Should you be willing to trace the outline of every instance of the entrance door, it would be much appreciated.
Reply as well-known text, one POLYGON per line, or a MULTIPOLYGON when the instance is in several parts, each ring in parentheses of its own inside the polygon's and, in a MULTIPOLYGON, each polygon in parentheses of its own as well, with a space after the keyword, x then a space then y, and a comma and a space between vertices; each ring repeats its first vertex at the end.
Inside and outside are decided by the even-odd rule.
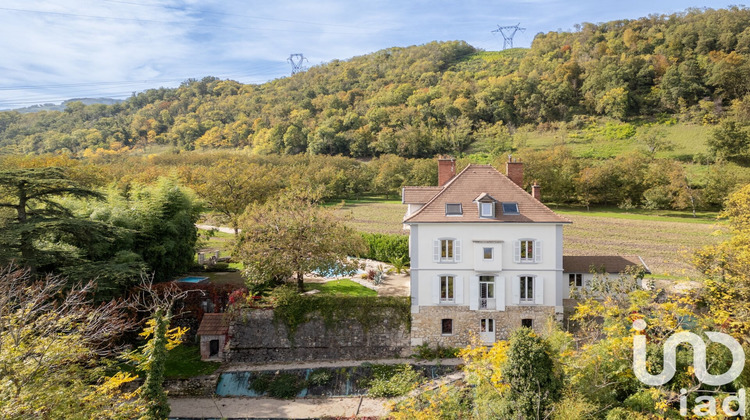
POLYGON ((213 357, 219 354, 219 340, 210 340, 209 345, 209 357, 213 357))
POLYGON ((479 308, 480 310, 485 309, 493 310, 496 309, 495 298, 495 281, 494 276, 480 276, 479 289, 479 298, 480 296, 479 308))
POLYGON ((488 344, 493 344, 495 341, 495 326, 494 319, 480 319, 480 338, 483 343, 488 344))

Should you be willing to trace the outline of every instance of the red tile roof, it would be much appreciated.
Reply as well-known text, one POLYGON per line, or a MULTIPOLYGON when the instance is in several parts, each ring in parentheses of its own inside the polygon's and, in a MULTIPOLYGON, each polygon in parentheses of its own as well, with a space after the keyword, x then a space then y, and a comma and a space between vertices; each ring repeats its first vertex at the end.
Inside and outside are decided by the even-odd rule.
POLYGON ((431 200, 437 193, 443 190, 443 187, 433 186, 407 186, 402 188, 402 204, 424 204, 431 200))
POLYGON ((228 333, 229 323, 229 317, 224 313, 205 313, 197 332, 197 335, 225 335, 228 333))
POLYGON ((590 273, 593 266, 597 271, 602 267, 604 267, 605 272, 613 274, 624 272, 627 266, 640 266, 644 268, 647 274, 651 273, 649 268, 640 256, 563 256, 563 271, 567 273, 590 273))
MULTIPOLYGON (((506 176, 489 165, 470 164, 443 187, 434 187, 433 197, 420 209, 405 219, 404 223, 476 222, 481 223, 572 223, 571 221, 555 213, 517 185, 506 176), (484 192, 498 201, 495 211, 496 218, 480 218, 477 204, 474 200, 484 192), (445 205, 449 203, 462 203, 463 216, 445 216, 445 205), (501 202, 514 202, 518 204, 520 215, 503 215, 501 202)), ((404 197, 412 193, 414 187, 404 187, 404 197)), ((416 200, 416 194, 408 197, 416 200)), ((424 190, 425 196, 429 192, 424 190)), ((410 203, 404 199, 404 203, 410 203)))

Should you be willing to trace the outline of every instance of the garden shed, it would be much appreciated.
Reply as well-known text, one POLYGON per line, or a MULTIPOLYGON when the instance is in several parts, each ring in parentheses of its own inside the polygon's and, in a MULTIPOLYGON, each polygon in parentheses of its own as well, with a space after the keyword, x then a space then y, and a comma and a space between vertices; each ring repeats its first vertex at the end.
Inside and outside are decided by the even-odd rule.
POLYGON ((199 327, 197 332, 200 342, 200 351, 202 360, 223 360, 224 354, 224 350, 228 336, 229 324, 229 317, 224 313, 205 313, 199 327))

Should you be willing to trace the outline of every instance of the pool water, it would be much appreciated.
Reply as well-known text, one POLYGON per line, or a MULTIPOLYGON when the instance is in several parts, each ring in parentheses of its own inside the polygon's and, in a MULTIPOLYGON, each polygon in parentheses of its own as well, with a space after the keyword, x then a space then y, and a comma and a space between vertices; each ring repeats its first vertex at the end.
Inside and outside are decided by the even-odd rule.
POLYGON ((178 282, 189 283, 200 283, 205 281, 209 279, 208 277, 188 276, 189 277, 184 277, 177 280, 178 282))

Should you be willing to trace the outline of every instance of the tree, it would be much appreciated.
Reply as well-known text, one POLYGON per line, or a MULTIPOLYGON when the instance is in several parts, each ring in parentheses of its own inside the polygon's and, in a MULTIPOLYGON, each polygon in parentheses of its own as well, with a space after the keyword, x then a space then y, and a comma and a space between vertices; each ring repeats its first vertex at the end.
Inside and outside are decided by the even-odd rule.
POLYGON ((524 419, 543 419, 547 417, 552 404, 560 399, 562 395, 562 372, 556 369, 550 346, 544 339, 536 335, 530 328, 520 328, 512 333, 509 342, 507 353, 507 361, 501 366, 501 376, 508 385, 506 396, 507 405, 505 405, 503 418, 524 419))
POLYGON ((666 139, 666 134, 663 129, 653 126, 648 126, 639 133, 637 137, 647 148, 652 157, 656 152, 666 150, 672 150, 674 147, 674 143, 666 139))
POLYGON ((69 178, 63 169, 54 167, 47 168, 31 168, 0 171, 0 207, 12 210, 2 222, 4 226, 0 234, 0 262, 14 261, 18 264, 30 267, 32 272, 41 269, 48 271, 56 271, 65 266, 81 266, 97 261, 102 261, 111 258, 111 250, 105 245, 118 233, 111 226, 89 219, 78 218, 59 201, 65 197, 101 199, 101 194, 81 186, 69 178))
POLYGON ((119 386, 136 378, 123 373, 108 377, 106 373, 107 358, 116 355, 119 349, 112 341, 135 325, 126 312, 128 304, 119 299, 95 306, 88 300, 95 287, 94 283, 68 288, 66 279, 50 275, 37 279, 27 270, 21 270, 11 265, 0 269, 0 416, 4 419, 129 419, 138 417, 143 407, 133 394, 121 392, 119 386))
POLYGON ((335 215, 333 209, 319 206, 304 193, 291 191, 271 199, 264 205, 251 205, 240 221, 242 231, 238 237, 234 253, 247 267, 247 276, 251 281, 260 282, 278 279, 285 279, 296 273, 297 287, 300 292, 304 291, 303 279, 305 274, 316 271, 339 272, 345 267, 352 266, 346 257, 366 253, 366 247, 362 238, 335 215))
POLYGON ((745 126, 741 123, 731 118, 727 118, 722 120, 718 127, 714 129, 712 136, 708 138, 707 143, 713 153, 717 156, 730 161, 743 162, 750 158, 750 134, 745 126))
POLYGON ((270 196, 276 193, 280 187, 279 181, 268 168, 255 164, 249 163, 243 159, 234 158, 227 160, 221 160, 216 166, 199 168, 190 173, 189 184, 203 200, 205 200, 212 209, 226 216, 237 235, 238 231, 239 217, 250 203, 263 203, 270 196))
POLYGON ((139 401, 145 406, 145 412, 140 420, 164 420, 168 418, 170 411, 166 393, 162 385, 165 375, 167 352, 178 346, 188 329, 184 327, 169 328, 173 313, 173 307, 176 301, 183 299, 188 292, 179 290, 176 286, 172 285, 159 291, 153 289, 153 278, 149 280, 142 280, 138 297, 139 306, 150 314, 146 327, 140 335, 148 341, 139 349, 125 355, 126 360, 135 363, 137 369, 145 374, 144 382, 137 392, 139 401))

